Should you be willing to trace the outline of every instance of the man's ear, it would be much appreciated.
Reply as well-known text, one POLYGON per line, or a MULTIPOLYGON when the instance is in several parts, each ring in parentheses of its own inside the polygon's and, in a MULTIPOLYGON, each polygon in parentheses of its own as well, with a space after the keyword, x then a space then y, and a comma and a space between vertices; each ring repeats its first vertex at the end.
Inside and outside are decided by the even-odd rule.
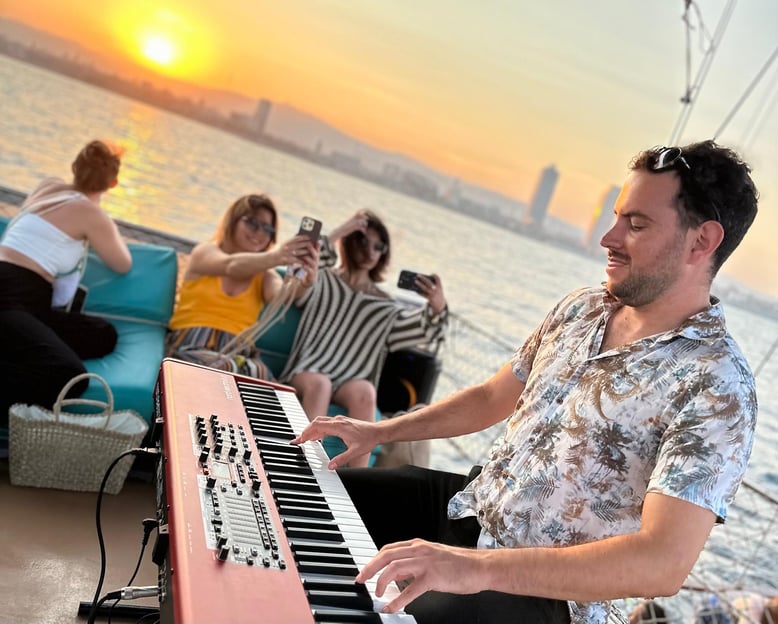
POLYGON ((118 182, 118 178, 116 178, 110 183, 109 188, 113 188, 117 186, 118 182))
POLYGON ((724 233, 722 225, 718 221, 708 220, 699 226, 696 231, 696 236, 691 251, 692 258, 698 260, 705 260, 713 256, 723 239, 724 233))

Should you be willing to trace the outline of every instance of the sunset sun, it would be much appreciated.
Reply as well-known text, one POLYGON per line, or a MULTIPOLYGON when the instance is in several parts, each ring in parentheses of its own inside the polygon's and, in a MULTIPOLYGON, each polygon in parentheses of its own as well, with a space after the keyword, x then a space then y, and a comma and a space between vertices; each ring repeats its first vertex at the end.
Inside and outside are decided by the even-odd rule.
POLYGON ((173 65, 178 55, 176 48, 170 40, 162 36, 156 35, 151 35, 142 42, 142 52, 144 57, 148 60, 156 64, 167 68, 173 65))
POLYGON ((124 51, 129 53, 134 61, 161 74, 181 79, 196 80, 207 74, 211 65, 212 48, 208 29, 191 14, 154 7, 150 1, 138 0, 131 3, 116 5, 113 10, 111 23, 114 24, 114 32, 124 51))

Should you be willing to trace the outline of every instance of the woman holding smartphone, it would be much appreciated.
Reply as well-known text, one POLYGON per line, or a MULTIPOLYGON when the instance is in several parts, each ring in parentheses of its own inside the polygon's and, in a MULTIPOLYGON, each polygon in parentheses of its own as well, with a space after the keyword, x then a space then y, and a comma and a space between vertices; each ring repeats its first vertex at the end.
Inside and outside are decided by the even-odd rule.
MULTIPOLYGON (((298 304, 304 308, 288 361, 279 380, 292 385, 298 392, 303 408, 310 419, 325 414, 331 401, 343 407, 351 418, 374 421, 376 409, 376 384, 387 352, 435 342, 443 338, 447 324, 447 306, 440 278, 419 276, 417 283, 419 293, 428 300, 426 305, 412 310, 399 304, 379 287, 391 257, 389 231, 379 217, 369 211, 360 211, 322 238, 321 260, 318 275, 311 289, 300 297, 298 304), (341 263, 337 264, 336 243, 341 250, 341 263)), ((351 461, 351 466, 368 466, 369 454, 351 461)))
POLYGON ((319 255, 318 246, 306 235, 298 235, 275 248, 278 220, 274 202, 267 195, 251 194, 238 198, 225 212, 212 240, 198 244, 192 251, 180 287, 176 307, 169 323, 170 332, 166 341, 167 356, 261 379, 272 379, 272 375, 252 341, 243 345, 236 351, 230 348, 239 334, 255 324, 263 308, 281 293, 283 282, 275 267, 295 264, 304 270, 296 297, 315 279, 319 255))

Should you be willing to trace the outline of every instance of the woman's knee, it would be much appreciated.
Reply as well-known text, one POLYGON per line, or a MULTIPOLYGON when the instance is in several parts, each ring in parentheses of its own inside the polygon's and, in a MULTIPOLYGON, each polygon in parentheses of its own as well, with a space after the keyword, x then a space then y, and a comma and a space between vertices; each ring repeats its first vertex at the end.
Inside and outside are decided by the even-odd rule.
POLYGON ((324 395, 330 398, 332 391, 332 385, 330 380, 324 375, 319 373, 303 372, 294 376, 291 381, 291 385, 299 391, 304 396, 308 394, 319 396, 324 395))
POLYGON ((377 399, 376 391, 372 383, 366 380, 354 380, 344 383, 335 395, 335 401, 351 409, 375 409, 377 399))

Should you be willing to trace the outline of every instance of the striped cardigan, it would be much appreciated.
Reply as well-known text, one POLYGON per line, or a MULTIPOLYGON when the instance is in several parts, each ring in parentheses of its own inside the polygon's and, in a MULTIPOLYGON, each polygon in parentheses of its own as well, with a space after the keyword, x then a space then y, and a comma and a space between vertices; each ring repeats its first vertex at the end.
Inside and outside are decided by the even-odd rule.
POLYGON ((287 384, 295 374, 306 371, 322 373, 332 381, 333 392, 347 380, 366 379, 377 385, 387 352, 435 342, 444 337, 447 324, 447 309, 437 316, 432 316, 428 305, 410 309, 391 299, 379 297, 354 290, 329 267, 319 269, 316 281, 298 303, 304 307, 288 360, 278 379, 287 384))

